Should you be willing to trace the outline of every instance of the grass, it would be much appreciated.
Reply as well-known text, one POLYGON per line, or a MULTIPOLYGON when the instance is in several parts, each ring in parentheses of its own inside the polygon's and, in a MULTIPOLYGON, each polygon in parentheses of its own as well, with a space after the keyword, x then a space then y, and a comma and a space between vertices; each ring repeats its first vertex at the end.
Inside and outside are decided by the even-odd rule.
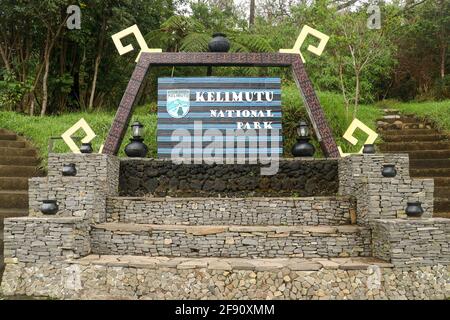
POLYGON ((416 114, 419 118, 424 119, 430 120, 437 128, 441 130, 450 132, 450 100, 444 100, 446 101, 434 102, 412 103, 404 103, 392 102, 389 107, 392 108, 398 109, 404 114, 416 114))
MULTIPOLYGON (((97 135, 93 142, 94 152, 98 152, 100 145, 104 142, 115 115, 115 111, 87 113, 85 112, 69 113, 59 116, 33 117, 12 112, 0 111, 0 128, 6 128, 25 136, 38 148, 43 161, 41 166, 46 167, 48 148, 48 141, 50 137, 59 136, 81 118, 85 119, 97 135)), ((318 92, 318 96, 337 143, 341 146, 344 152, 356 152, 362 147, 367 135, 358 129, 355 135, 360 142, 354 147, 341 137, 352 120, 352 116, 347 117, 342 96, 338 94, 327 92, 318 92)), ((282 99, 283 113, 283 132, 285 156, 290 156, 290 151, 296 137, 296 125, 300 119, 308 119, 308 117, 298 90, 295 85, 285 85, 283 89, 282 99)), ((149 147, 149 157, 156 157, 157 153, 156 142, 156 131, 157 117, 154 112, 155 104, 137 107, 131 121, 140 120, 145 126, 145 142, 149 147)), ((360 105, 357 112, 357 118, 370 127, 375 130, 376 121, 382 114, 382 110, 373 106, 360 105)), ((68 148, 61 139, 56 141, 54 152, 69 152, 68 148)), ((119 152, 119 156, 124 156, 123 149, 131 135, 129 128, 119 152)), ((317 142, 313 141, 316 146, 317 157, 323 157, 317 142)), ((83 137, 84 133, 80 132, 74 135, 83 137)))

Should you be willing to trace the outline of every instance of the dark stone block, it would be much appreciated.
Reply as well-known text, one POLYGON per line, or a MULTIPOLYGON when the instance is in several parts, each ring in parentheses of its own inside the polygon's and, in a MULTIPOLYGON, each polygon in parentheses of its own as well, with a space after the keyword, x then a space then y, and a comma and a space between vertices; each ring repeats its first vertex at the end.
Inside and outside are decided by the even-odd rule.
POLYGON ((278 173, 272 176, 261 176, 260 171, 261 165, 250 165, 226 164, 220 165, 192 164, 174 164, 170 161, 150 160, 130 160, 126 159, 121 161, 120 172, 120 195, 125 196, 141 196, 146 195, 179 197, 184 196, 217 196, 217 195, 234 197, 263 196, 310 196, 319 195, 323 196, 336 194, 338 189, 338 169, 337 160, 281 160, 278 173))

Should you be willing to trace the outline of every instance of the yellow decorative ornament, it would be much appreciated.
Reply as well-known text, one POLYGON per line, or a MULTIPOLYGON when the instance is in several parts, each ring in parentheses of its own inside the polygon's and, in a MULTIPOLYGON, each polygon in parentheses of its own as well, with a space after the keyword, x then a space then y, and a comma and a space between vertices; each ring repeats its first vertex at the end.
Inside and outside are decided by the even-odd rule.
POLYGON ((61 135, 62 139, 66 143, 73 153, 81 153, 79 148, 72 138, 72 135, 80 129, 84 131, 86 135, 81 141, 83 143, 88 143, 93 140, 96 136, 96 135, 85 120, 86 119, 82 118, 70 128, 61 135))
POLYGON ((138 62, 142 52, 151 52, 158 53, 163 51, 159 48, 151 48, 153 49, 148 48, 147 44, 144 38, 137 25, 136 24, 123 30, 113 35, 112 34, 112 39, 120 55, 125 54, 134 50, 134 47, 130 44, 123 46, 121 40, 129 35, 133 34, 135 37, 141 49, 135 61, 138 62))
MULTIPOLYGON (((364 144, 373 144, 376 140, 378 136, 378 134, 366 125, 359 120, 355 118, 350 125, 346 131, 343 136, 343 138, 350 142, 352 145, 356 145, 358 143, 358 139, 353 136, 354 133, 358 128, 363 131, 363 132, 368 134, 368 136, 364 144)), ((353 154, 361 154, 363 150, 363 148, 362 147, 358 153, 344 153, 339 145, 338 148, 339 152, 342 158, 350 155, 353 154)))
POLYGON ((327 35, 307 25, 305 25, 302 29, 292 49, 280 49, 279 52, 282 53, 290 53, 299 54, 304 64, 306 62, 300 50, 300 49, 306 38, 310 34, 316 38, 320 39, 320 44, 316 47, 309 45, 307 50, 319 56, 321 55, 324 50, 327 43, 330 37, 327 35))

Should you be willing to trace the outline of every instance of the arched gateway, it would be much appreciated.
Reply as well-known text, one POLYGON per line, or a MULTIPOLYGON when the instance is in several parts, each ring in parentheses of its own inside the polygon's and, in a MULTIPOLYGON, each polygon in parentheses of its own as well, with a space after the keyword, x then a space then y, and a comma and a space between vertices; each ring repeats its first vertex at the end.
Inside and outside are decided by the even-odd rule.
POLYGON ((121 144, 128 125, 137 96, 143 81, 148 71, 151 66, 227 66, 292 67, 293 75, 305 103, 305 106, 315 131, 317 138, 326 157, 339 158, 340 155, 331 131, 327 123, 322 109, 305 69, 300 56, 297 54, 281 53, 151 53, 145 52, 142 53, 129 82, 121 101, 113 123, 108 134, 103 150, 103 154, 117 154, 121 144))

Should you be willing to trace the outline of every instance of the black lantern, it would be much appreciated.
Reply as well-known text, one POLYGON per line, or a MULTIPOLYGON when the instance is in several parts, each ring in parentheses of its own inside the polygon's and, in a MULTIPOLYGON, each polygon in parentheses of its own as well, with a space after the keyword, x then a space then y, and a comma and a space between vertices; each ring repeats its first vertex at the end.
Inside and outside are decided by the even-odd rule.
POLYGON ((391 164, 386 164, 388 165, 383 165, 382 172, 382 176, 385 177, 395 177, 397 173, 397 171, 395 167, 395 165, 391 164))
POLYGON ((77 173, 76 166, 74 163, 68 163, 70 164, 66 164, 63 166, 62 173, 63 176, 76 176, 77 173))
POLYGON ((43 200, 41 205, 40 210, 43 214, 48 215, 53 215, 57 213, 59 209, 59 207, 56 200, 43 200))
POLYGON ((82 143, 80 148, 80 152, 85 154, 89 154, 93 152, 92 144, 90 142, 88 143, 82 143))
POLYGON ((297 132, 298 136, 297 141, 294 145, 292 149, 292 153, 294 157, 311 157, 315 154, 315 149, 313 145, 309 142, 310 138, 309 133, 309 129, 307 123, 304 121, 300 121, 298 126, 297 128, 297 132))
POLYGON ((143 143, 144 139, 142 138, 143 134, 143 127, 144 127, 140 122, 136 121, 131 125, 132 131, 132 138, 129 140, 131 141, 125 148, 125 152, 128 157, 145 157, 148 151, 148 150, 147 146, 143 143))

